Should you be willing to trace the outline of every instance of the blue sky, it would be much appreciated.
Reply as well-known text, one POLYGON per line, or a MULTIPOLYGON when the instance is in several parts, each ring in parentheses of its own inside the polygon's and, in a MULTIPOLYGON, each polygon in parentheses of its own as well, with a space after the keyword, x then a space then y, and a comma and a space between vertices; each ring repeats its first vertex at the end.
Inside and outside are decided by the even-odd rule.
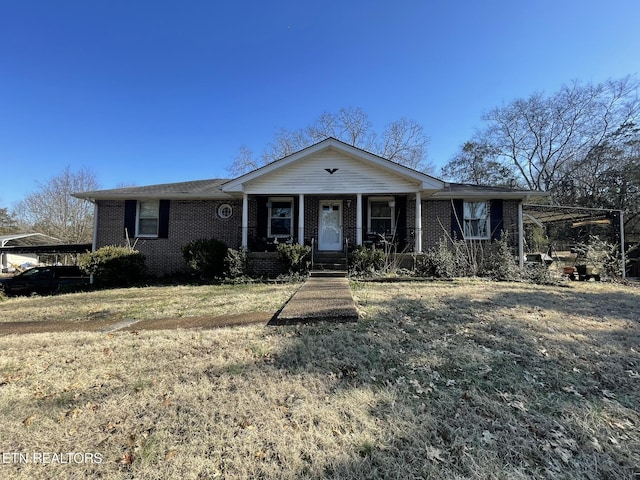
POLYGON ((640 3, 636 0, 518 0, 389 0, 261 1, 0 0, 0 207, 9 207, 68 166, 73 171, 85 166, 93 170, 103 188, 223 177, 242 144, 260 153, 279 128, 298 129, 314 121, 323 111, 336 112, 342 107, 360 107, 370 116, 375 130, 381 131, 386 123, 404 117, 420 122, 431 139, 429 157, 438 167, 448 161, 481 124, 481 113, 537 91, 553 92, 575 78, 590 83, 640 73, 640 3))

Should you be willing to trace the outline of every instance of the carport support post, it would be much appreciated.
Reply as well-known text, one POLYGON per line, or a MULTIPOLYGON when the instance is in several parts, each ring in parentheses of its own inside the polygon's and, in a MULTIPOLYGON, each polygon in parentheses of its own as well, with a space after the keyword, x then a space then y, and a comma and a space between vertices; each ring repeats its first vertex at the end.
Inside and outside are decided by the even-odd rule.
MULTIPOLYGON (((96 200, 89 198, 89 200, 93 205, 93 229, 92 248, 92 252, 95 252, 97 250, 98 234, 98 205, 96 200)), ((91 272, 89 281, 92 286, 95 280, 93 272, 92 274, 91 272)))
POLYGON ((524 270, 524 235, 523 214, 523 210, 522 201, 518 203, 518 250, 519 266, 520 270, 524 270))

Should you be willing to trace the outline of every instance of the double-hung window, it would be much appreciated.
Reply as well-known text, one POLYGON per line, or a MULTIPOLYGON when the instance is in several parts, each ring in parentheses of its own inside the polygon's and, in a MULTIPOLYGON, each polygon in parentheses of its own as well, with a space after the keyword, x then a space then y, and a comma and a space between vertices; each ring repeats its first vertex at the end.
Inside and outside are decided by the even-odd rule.
POLYGON ((485 201, 473 201, 475 202, 464 201, 464 239, 490 239, 490 215, 489 202, 485 201))
POLYGON ((138 205, 136 227, 136 237, 158 237, 159 217, 159 200, 152 200, 150 201, 139 201, 138 205))
POLYGON ((268 225, 268 237, 285 238, 293 236, 293 198, 270 198, 267 204, 268 208, 268 216, 269 220, 268 225))
POLYGON ((393 197, 374 197, 369 199, 369 208, 368 229, 369 233, 386 234, 392 233, 394 228, 395 204, 393 197))

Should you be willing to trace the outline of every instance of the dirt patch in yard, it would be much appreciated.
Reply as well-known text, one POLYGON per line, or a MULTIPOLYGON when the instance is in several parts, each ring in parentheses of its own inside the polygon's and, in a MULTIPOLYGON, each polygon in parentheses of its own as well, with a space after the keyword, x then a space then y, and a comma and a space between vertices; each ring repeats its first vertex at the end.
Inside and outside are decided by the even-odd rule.
POLYGON ((262 323, 266 324, 272 317, 274 313, 266 312, 251 312, 245 313, 214 316, 204 316, 155 319, 136 321, 128 325, 113 318, 107 319, 84 321, 63 321, 51 322, 33 321, 0 323, 0 336, 17 334, 76 332, 109 332, 119 330, 128 331, 189 329, 193 328, 208 329, 232 326, 262 323))

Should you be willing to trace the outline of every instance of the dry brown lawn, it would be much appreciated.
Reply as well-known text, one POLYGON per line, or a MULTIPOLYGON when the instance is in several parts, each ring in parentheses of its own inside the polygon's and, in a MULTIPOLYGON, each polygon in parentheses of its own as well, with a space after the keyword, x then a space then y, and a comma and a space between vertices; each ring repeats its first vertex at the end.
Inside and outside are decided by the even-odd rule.
MULTIPOLYGON (((352 283, 353 292, 363 315, 359 323, 268 327, 257 325, 211 330, 191 329, 102 333, 86 332, 0 336, 0 450, 0 478, 109 478, 206 478, 473 479, 556 478, 579 479, 635 479, 640 471, 640 288, 580 282, 564 288, 473 280, 429 283, 352 283)), ((122 318, 203 315, 201 308, 229 314, 278 308, 296 286, 248 286, 224 287, 159 287, 47 297, 0 301, 1 321, 86 319, 110 314, 122 318)))
POLYGON ((233 314, 239 313, 277 310, 300 284, 238 284, 240 285, 160 286, 93 291, 61 295, 24 297, 13 297, 0 299, 0 322, 31 321, 43 322, 134 319, 139 320, 233 314))

